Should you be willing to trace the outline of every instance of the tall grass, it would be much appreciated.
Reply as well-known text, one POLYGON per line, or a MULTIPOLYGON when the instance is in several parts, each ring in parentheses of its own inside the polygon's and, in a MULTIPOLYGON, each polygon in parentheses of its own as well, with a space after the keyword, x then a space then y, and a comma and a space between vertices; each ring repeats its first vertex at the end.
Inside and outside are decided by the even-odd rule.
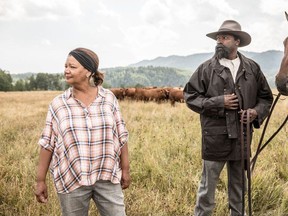
MULTIPOLYGON (((158 104, 128 101, 120 102, 121 110, 130 133, 129 143, 132 183, 129 189, 125 190, 125 199, 127 215, 136 216, 142 216, 192 215, 201 171, 201 137, 199 121, 199 116, 191 111, 183 104, 177 104, 176 108, 167 103, 158 104)), ((60 215, 60 208, 50 173, 47 177, 49 194, 49 202, 45 204, 37 203, 33 192, 39 149, 37 143, 44 125, 48 104, 59 92, 0 92, 0 215, 60 215)), ((287 125, 259 156, 252 178, 252 188, 253 216, 283 216, 288 215, 288 168, 287 125)), ((228 215, 227 204, 227 174, 224 169, 217 189, 214 215, 219 216, 228 215)), ((274 132, 287 114, 287 99, 279 102, 268 126, 266 139, 274 132)), ((256 130, 253 139, 253 151, 254 153, 262 130, 256 130)), ((95 206, 91 203, 89 215, 98 215, 95 206)))

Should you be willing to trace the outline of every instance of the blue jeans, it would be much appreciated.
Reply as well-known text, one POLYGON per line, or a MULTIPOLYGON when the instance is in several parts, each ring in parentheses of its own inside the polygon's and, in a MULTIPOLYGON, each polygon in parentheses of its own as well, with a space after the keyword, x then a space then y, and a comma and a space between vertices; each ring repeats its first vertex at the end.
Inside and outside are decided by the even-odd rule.
MULTIPOLYGON (((228 195, 230 214, 232 216, 240 216, 242 211, 242 176, 241 161, 211 161, 203 160, 203 167, 201 179, 198 190, 196 205, 195 210, 195 216, 211 216, 215 205, 215 193, 220 174, 223 169, 225 164, 227 165, 228 187, 228 195)), ((246 190, 246 188, 243 189, 246 190)))
POLYGON ((62 194, 58 193, 58 195, 60 202, 63 216, 88 216, 89 205, 91 198, 93 199, 101 216, 125 216, 124 196, 122 191, 121 184, 114 184, 109 181, 98 180, 94 185, 88 186, 82 186, 67 194, 62 194))

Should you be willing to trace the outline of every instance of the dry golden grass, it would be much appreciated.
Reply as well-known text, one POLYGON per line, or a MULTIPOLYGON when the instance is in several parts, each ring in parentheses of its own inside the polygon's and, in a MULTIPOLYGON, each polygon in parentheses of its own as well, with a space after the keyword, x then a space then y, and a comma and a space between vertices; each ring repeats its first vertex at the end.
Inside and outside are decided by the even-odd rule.
MULTIPOLYGON (((199 122, 199 116, 191 111, 183 104, 179 104, 175 107, 171 107, 167 102, 162 104, 120 101, 121 110, 130 133, 129 146, 131 166, 132 184, 125 192, 125 199, 127 211, 127 215, 135 216, 150 215, 156 216, 179 215, 191 215, 195 204, 196 194, 201 171, 200 143, 201 137, 199 122)), ((50 174, 46 175, 49 183, 49 202, 45 205, 37 203, 33 193, 39 148, 37 144, 39 137, 44 126, 46 114, 49 102, 61 92, 50 92, 0 92, 0 215, 60 215, 60 207, 50 174)), ((287 125, 260 155, 253 174, 252 195, 254 216, 281 216, 288 215, 288 168, 287 125)), ((228 215, 226 187, 227 187, 226 171, 223 171, 217 190, 215 216, 228 215)), ((282 98, 286 100, 280 100, 270 121, 265 140, 275 131, 287 114, 288 99, 282 98)), ((253 152, 259 140, 261 130, 255 130, 253 152)), ((89 215, 97 215, 95 206, 91 204, 89 215)))

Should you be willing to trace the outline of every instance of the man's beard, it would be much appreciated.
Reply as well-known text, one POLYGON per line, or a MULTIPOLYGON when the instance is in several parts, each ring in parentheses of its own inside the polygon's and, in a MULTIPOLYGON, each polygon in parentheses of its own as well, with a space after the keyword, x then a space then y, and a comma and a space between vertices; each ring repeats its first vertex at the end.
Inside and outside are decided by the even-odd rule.
POLYGON ((226 58, 228 59, 229 58, 230 50, 230 49, 226 47, 222 44, 217 44, 217 46, 215 48, 215 55, 217 59, 226 58))

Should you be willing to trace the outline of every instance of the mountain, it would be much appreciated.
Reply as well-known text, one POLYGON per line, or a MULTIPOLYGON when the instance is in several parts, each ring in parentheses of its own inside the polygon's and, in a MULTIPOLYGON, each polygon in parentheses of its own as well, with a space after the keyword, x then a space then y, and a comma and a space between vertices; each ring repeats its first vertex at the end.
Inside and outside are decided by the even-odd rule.
MULTIPOLYGON (((187 82, 192 74, 200 64, 213 56, 213 52, 209 53, 201 53, 184 56, 173 55, 166 57, 160 57, 150 60, 145 60, 132 64, 127 67, 103 68, 99 70, 106 72, 105 73, 104 85, 111 87, 123 87, 146 86, 179 86, 183 87, 187 82)), ((274 79, 280 65, 283 55, 283 51, 270 50, 265 52, 255 52, 239 51, 246 56, 254 60, 259 64, 269 83, 272 89, 275 87, 274 79)), ((14 83, 19 79, 28 79, 33 73, 26 73, 24 74, 11 74, 14 83)))
MULTIPOLYGON (((212 52, 208 53, 202 53, 194 54, 186 56, 181 56, 173 55, 166 57, 158 57, 154 59, 150 60, 143 60, 137 63, 132 64, 128 66, 134 67, 145 66, 155 66, 170 67, 182 69, 186 69, 194 71, 200 64, 213 56, 212 52)), ((263 71, 269 71, 274 70, 274 71, 279 69, 280 63, 283 56, 283 51, 270 50, 263 52, 255 52, 239 51, 247 57, 252 59, 256 61, 261 67, 263 71)))
MULTIPOLYGON (((199 65, 205 61, 213 56, 213 52, 209 53, 202 53, 194 54, 186 56, 181 56, 173 55, 166 57, 158 57, 154 59, 150 60, 145 60, 129 65, 131 67, 138 67, 143 66, 141 67, 151 66, 158 67, 156 66, 167 67, 171 67, 191 71, 191 73, 196 70, 199 65)), ((272 50, 262 52, 257 52, 239 51, 247 57, 252 59, 257 62, 260 66, 268 81, 271 87, 275 87, 274 81, 275 75, 278 72, 283 55, 283 51, 272 50)))
POLYGON ((152 66, 156 67, 158 66, 165 67, 169 67, 183 69, 194 71, 199 65, 199 64, 212 57, 213 53, 202 53, 198 54, 194 54, 186 56, 181 56, 173 55, 166 57, 158 57, 154 59, 150 60, 144 60, 134 64, 129 65, 129 66, 134 67, 145 66, 152 66))

